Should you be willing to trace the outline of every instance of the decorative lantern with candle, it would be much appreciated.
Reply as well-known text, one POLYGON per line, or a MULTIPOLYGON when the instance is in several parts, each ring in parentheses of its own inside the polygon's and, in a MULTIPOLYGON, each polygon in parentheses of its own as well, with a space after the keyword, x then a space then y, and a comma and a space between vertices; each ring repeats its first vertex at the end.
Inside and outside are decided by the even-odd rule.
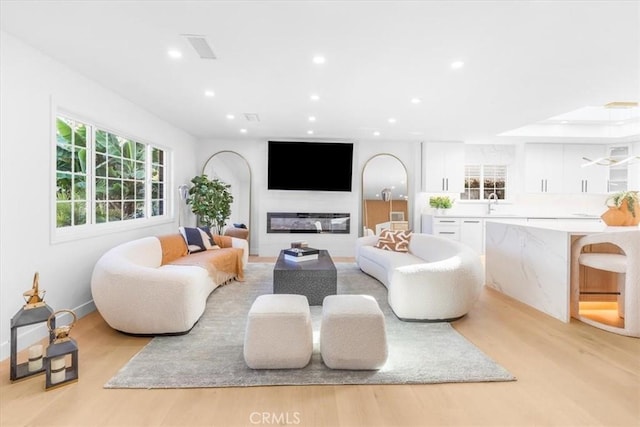
MULTIPOLYGON (((33 284, 31 289, 23 293, 26 303, 11 319, 10 380, 14 381, 45 372, 43 364, 43 346, 40 344, 35 344, 28 349, 29 356, 29 360, 22 363, 18 363, 18 329, 22 327, 39 323, 47 322, 53 311, 44 301, 44 297, 45 291, 39 289, 39 274, 36 272, 34 276, 33 284)), ((52 321, 53 327, 55 327, 55 320, 52 321)), ((48 340, 52 340, 51 333, 48 340)))
POLYGON ((51 344, 47 347, 46 354, 44 358, 45 376, 45 388, 46 390, 63 385, 68 383, 77 381, 78 377, 78 348, 76 343, 69 335, 70 331, 77 321, 77 316, 72 310, 60 310, 50 315, 47 321, 48 326, 53 336, 51 344), (55 322, 56 316, 63 313, 68 313, 72 315, 73 319, 71 324, 58 327, 55 327, 55 322))

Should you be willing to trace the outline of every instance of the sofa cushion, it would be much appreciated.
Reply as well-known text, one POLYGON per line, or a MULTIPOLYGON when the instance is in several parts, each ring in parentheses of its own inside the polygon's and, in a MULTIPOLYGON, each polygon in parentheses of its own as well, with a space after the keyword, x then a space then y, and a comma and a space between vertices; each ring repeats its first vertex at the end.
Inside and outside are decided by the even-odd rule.
POLYGON ((244 281, 243 260, 243 249, 237 248, 226 248, 214 251, 202 251, 176 259, 169 263, 172 265, 188 265, 201 267, 206 269, 213 281, 219 284, 225 284, 230 278, 234 278, 240 281, 244 281))
POLYGON ((383 230, 380 235, 375 247, 381 249, 398 252, 408 252, 408 247, 411 236, 411 231, 403 230, 391 231, 393 230, 383 230))
POLYGON ((374 246, 363 246, 360 250, 359 257, 367 260, 384 268, 385 270, 390 271, 396 268, 416 264, 421 264, 425 262, 424 260, 408 252, 398 252, 381 249, 374 246))

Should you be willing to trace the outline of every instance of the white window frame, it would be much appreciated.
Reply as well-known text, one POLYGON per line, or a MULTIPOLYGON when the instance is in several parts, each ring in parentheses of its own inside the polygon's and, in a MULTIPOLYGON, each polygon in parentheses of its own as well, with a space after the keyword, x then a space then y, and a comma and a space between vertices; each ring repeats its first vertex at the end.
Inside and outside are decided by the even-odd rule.
POLYGON ((51 174, 50 199, 50 229, 51 243, 58 243, 76 240, 114 233, 171 223, 175 221, 173 193, 171 191, 173 179, 172 168, 173 153, 171 149, 165 146, 132 136, 125 132, 120 131, 62 108, 52 108, 51 120, 50 143, 51 174), (148 163, 145 159, 146 176, 150 178, 145 180, 145 217, 139 218, 101 223, 95 223, 94 207, 96 190, 95 185, 95 129, 103 130, 146 145, 148 163), (64 227, 57 227, 56 211, 57 169, 57 119, 60 116, 81 122, 92 128, 91 135, 87 137, 87 224, 64 227), (164 214, 156 216, 151 216, 151 147, 163 150, 164 154, 163 176, 164 180, 164 214))
MULTIPOLYGON (((464 175, 463 182, 465 182, 467 177, 466 170, 467 166, 476 166, 480 168, 480 186, 479 190, 480 198, 478 199, 463 199, 460 195, 460 202, 467 203, 476 203, 480 202, 484 203, 488 200, 484 196, 484 185, 485 167, 504 167, 504 174, 505 186, 504 190, 505 194, 505 198, 500 200, 505 201, 509 201, 509 166, 504 164, 465 164, 465 171, 464 175)), ((465 187, 465 193, 466 191, 466 185, 465 187)))

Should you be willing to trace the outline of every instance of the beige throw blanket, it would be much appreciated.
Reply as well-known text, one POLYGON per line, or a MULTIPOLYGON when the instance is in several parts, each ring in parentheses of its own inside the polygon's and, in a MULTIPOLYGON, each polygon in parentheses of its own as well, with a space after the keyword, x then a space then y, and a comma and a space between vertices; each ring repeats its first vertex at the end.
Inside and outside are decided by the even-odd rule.
POLYGON ((239 281, 244 281, 244 273, 242 264, 243 254, 243 249, 231 247, 232 243, 230 237, 214 235, 214 242, 221 248, 204 251, 192 254, 187 254, 187 247, 181 234, 173 235, 159 236, 163 255, 162 264, 183 265, 192 265, 201 267, 206 269, 214 281, 219 284, 223 284, 233 278, 239 281))

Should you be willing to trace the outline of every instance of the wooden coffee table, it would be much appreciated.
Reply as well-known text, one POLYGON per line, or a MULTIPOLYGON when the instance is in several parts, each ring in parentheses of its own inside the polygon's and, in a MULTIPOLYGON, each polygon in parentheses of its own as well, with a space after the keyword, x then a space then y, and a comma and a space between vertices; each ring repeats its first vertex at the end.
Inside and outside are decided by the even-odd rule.
POLYGON ((299 262, 286 260, 283 251, 281 251, 274 268, 273 279, 273 294, 295 294, 307 296, 310 305, 322 305, 324 298, 328 295, 335 295, 337 292, 337 274, 335 266, 327 250, 321 250, 317 260, 312 260, 299 262))

